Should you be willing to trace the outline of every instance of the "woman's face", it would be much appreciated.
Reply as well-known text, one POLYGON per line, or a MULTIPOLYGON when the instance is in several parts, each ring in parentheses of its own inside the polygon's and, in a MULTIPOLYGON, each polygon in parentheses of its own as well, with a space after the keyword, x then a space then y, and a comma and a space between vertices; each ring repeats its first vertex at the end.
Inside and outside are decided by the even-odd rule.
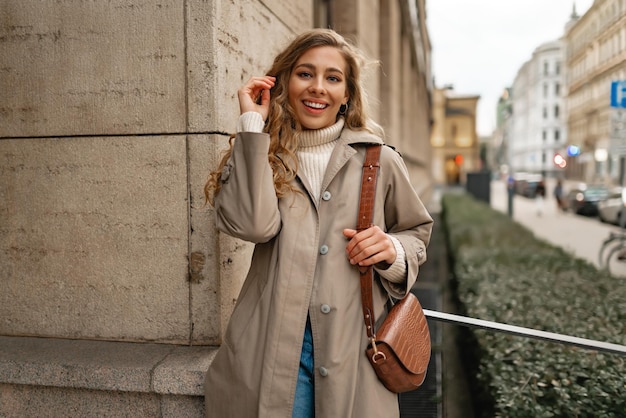
POLYGON ((295 112, 296 118, 305 129, 319 129, 334 125, 340 106, 348 101, 348 96, 346 78, 346 61, 336 48, 328 46, 322 46, 310 49, 301 56, 296 63, 290 75, 288 90, 289 102, 295 112))

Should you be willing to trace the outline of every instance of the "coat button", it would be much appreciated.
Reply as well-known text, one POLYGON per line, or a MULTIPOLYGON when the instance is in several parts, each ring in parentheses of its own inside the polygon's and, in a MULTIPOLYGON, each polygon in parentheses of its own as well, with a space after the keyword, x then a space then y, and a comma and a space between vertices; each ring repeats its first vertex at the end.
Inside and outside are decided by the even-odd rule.
POLYGON ((331 309, 329 305, 327 304, 322 304, 320 309, 322 313, 326 314, 330 313, 331 309))
POLYGON ((325 202, 326 201, 330 200, 332 196, 330 192, 329 191, 325 191, 322 196, 322 198, 325 202))
POLYGON ((320 375, 323 377, 329 376, 328 375, 328 370, 324 367, 320 367, 319 370, 320 375))
POLYGON ((320 254, 324 255, 328 253, 329 249, 327 245, 322 245, 320 248, 320 254))

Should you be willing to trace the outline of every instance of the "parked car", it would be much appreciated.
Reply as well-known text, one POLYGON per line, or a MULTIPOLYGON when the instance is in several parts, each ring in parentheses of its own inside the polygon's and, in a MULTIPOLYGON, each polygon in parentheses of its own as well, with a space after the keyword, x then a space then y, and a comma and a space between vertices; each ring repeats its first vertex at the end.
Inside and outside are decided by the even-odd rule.
POLYGON ((609 189, 603 185, 586 185, 582 184, 569 190, 565 200, 567 210, 571 211, 577 214, 588 216, 598 216, 598 202, 606 199, 609 194, 609 189))
POLYGON ((597 205, 598 207, 598 216, 600 221, 617 225, 620 225, 620 220, 622 216, 625 216, 624 220, 622 222, 622 227, 626 223, 626 211, 624 210, 626 206, 626 189, 619 187, 610 190, 607 198, 599 201, 597 205))
POLYGON ((542 176, 540 174, 524 173, 516 173, 514 177, 515 181, 514 186, 515 193, 519 195, 524 196, 528 198, 534 198, 537 185, 542 180, 542 176))

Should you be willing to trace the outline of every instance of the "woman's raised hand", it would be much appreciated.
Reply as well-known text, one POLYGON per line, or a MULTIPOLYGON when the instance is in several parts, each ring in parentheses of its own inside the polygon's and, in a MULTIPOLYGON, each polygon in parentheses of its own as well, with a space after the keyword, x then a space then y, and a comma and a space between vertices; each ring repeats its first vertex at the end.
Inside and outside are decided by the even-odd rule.
POLYGON ((251 77, 248 82, 238 90, 238 96, 241 114, 251 111, 257 112, 261 114, 264 120, 267 119, 269 112, 270 90, 275 84, 276 78, 272 76, 251 77))

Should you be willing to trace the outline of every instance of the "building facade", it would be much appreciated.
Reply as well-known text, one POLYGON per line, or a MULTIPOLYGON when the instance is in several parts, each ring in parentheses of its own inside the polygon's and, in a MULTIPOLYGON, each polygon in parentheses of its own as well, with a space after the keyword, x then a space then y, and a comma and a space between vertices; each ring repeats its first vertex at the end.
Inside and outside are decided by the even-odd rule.
POLYGON ((371 105, 371 116, 386 128, 388 142, 402 151, 416 189, 427 204, 432 190, 430 139, 431 89, 430 48, 423 0, 326 0, 140 1, 27 0, 2 3, 0 34, 0 270, 0 352, 0 415, 14 416, 202 416, 203 376, 222 337, 248 267, 252 246, 216 232, 212 208, 204 204, 203 186, 210 169, 216 165, 238 118, 237 90, 250 76, 265 73, 274 55, 301 30, 314 27, 332 27, 350 39, 381 64, 367 73, 365 82, 371 105))
POLYGON ((558 176, 561 169, 553 164, 555 154, 564 152, 567 142, 564 93, 565 73, 563 41, 557 40, 543 44, 535 49, 531 59, 522 65, 515 78, 512 87, 512 117, 509 155, 511 168, 515 172, 525 172, 550 176, 558 176))
POLYGON ((611 86, 612 82, 626 80, 626 0, 595 0, 590 9, 566 31, 565 38, 567 45, 566 61, 569 72, 567 84, 568 98, 568 118, 569 144, 575 146, 580 154, 568 156, 567 178, 588 182, 603 182, 609 184, 624 184, 624 173, 626 150, 626 133, 616 131, 618 125, 626 122, 622 111, 610 107, 611 86))
POLYGON ((479 96, 459 94, 450 88, 435 88, 433 106, 433 125, 431 138, 433 175, 436 183, 444 185, 457 185, 466 183, 468 173, 482 169, 480 157, 480 146, 476 130, 476 112, 479 96))

